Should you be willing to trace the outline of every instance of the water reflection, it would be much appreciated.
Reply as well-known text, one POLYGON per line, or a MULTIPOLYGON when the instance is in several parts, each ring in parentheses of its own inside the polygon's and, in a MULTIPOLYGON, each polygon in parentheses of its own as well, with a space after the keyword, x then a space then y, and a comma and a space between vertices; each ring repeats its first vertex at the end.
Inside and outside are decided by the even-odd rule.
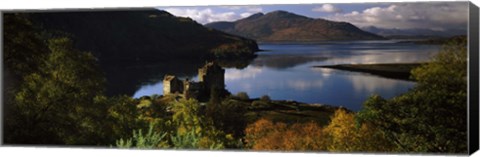
POLYGON ((407 91, 414 86, 414 82, 399 80, 389 79, 362 73, 320 68, 312 68, 312 66, 319 65, 350 64, 385 63, 401 63, 424 62, 429 60, 438 50, 438 46, 426 45, 419 45, 400 43, 395 43, 390 41, 381 43, 351 43, 317 44, 296 45, 282 44, 260 45, 262 49, 266 49, 270 51, 260 52, 255 60, 246 68, 241 70, 233 69, 227 69, 226 74, 226 78, 239 78, 226 80, 227 89, 234 93, 245 91, 252 97, 259 97, 263 95, 268 95, 274 99, 288 99, 311 103, 321 103, 335 105, 341 105, 353 110, 359 110, 366 99, 373 94, 378 94, 384 97, 389 98, 400 94, 407 91), (298 59, 292 59, 293 56, 298 59))
MULTIPOLYGON (((308 72, 297 71, 293 70, 289 71, 278 71, 265 68, 262 72, 257 74, 256 77, 246 78, 235 80, 226 80, 227 88, 233 93, 244 91, 248 93, 251 97, 259 97, 263 95, 268 95, 274 99, 278 99, 295 100, 310 103, 320 103, 334 105, 341 105, 353 110, 359 110, 364 100, 373 94, 379 94, 385 97, 392 97, 406 91, 414 85, 413 82, 389 79, 379 77, 361 73, 349 72, 331 69, 325 70, 312 70, 308 72)), ((231 70, 227 70, 226 76, 230 75, 231 70)), ((253 68, 253 66, 245 69, 253 68)))
POLYGON ((281 54, 261 54, 252 64, 252 65, 262 67, 267 67, 277 69, 284 69, 294 67, 305 63, 317 61, 323 61, 329 59, 326 57, 315 55, 311 55, 307 56, 294 54, 287 54, 289 55, 281 54))
POLYGON ((260 45, 260 48, 269 51, 260 52, 257 58, 253 61, 252 65, 280 69, 290 68, 300 65, 314 62, 318 65, 351 64, 362 64, 385 63, 405 63, 420 62, 428 60, 439 50, 439 46, 435 45, 419 45, 411 43, 398 43, 398 41, 358 41, 356 42, 332 42, 312 44, 268 44, 260 45))
POLYGON ((257 74, 262 73, 262 68, 257 67, 254 67, 243 70, 235 69, 229 70, 231 71, 227 74, 229 75, 225 75, 225 79, 228 80, 234 80, 250 78, 254 78, 257 74))
POLYGON ((297 79, 299 80, 289 80, 288 79, 287 84, 290 88, 295 89, 295 91, 302 91, 300 92, 306 91, 317 88, 322 88, 323 84, 324 86, 324 81, 322 80, 318 80, 308 81, 297 79))
MULTIPOLYGON (((399 80, 389 79, 362 73, 320 68, 312 68, 312 66, 321 65, 346 64, 369 63, 384 63, 425 62, 438 51, 439 46, 429 45, 417 45, 409 43, 397 43, 390 41, 384 41, 374 42, 370 41, 368 42, 345 42, 323 43, 299 44, 261 44, 260 48, 268 51, 258 53, 258 57, 252 61, 239 67, 235 66, 227 66, 225 74, 225 80, 226 88, 232 93, 247 92, 250 97, 260 97, 264 95, 269 95, 272 99, 293 100, 310 103, 319 103, 342 106, 346 107, 353 110, 359 110, 366 99, 373 94, 378 94, 384 97, 389 98, 400 94, 407 91, 414 86, 414 82, 399 80)), ((134 97, 139 97, 145 95, 162 94, 162 81, 142 86, 135 92, 134 97)))

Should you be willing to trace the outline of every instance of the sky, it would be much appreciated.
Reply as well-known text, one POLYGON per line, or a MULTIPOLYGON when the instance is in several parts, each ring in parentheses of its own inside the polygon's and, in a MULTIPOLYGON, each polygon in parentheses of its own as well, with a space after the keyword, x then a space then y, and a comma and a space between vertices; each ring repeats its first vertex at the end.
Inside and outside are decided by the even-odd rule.
POLYGON ((313 18, 321 18, 334 21, 342 21, 349 22, 359 27, 374 26, 382 28, 410 29, 417 28, 429 29, 442 31, 450 29, 466 29, 468 22, 468 2, 410 2, 408 3, 349 3, 327 4, 303 4, 281 5, 254 5, 232 6, 203 6, 181 7, 159 7, 158 9, 167 11, 176 16, 189 17, 202 24, 219 21, 234 21, 260 12, 265 13, 278 10, 282 10, 313 18))

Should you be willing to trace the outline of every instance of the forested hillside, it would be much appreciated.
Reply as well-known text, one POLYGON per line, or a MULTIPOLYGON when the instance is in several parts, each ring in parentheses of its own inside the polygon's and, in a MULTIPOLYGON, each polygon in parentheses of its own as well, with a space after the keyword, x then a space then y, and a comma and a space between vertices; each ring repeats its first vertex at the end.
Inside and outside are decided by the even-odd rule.
POLYGON ((48 32, 50 36, 68 35, 72 38, 77 48, 84 51, 90 51, 103 62, 168 60, 175 58, 191 59, 219 57, 228 57, 237 56, 250 57, 259 49, 255 41, 206 28, 192 20, 188 18, 176 17, 167 12, 154 9, 135 9, 133 10, 99 10, 67 11, 21 13, 30 17, 33 24, 48 32))

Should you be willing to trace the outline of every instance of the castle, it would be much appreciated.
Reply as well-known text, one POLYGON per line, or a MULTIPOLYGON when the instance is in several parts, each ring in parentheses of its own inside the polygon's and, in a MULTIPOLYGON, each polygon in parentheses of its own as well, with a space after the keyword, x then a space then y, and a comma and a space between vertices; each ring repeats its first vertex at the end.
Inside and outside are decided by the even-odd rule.
POLYGON ((198 78, 199 82, 192 81, 188 79, 184 80, 180 80, 178 77, 171 75, 165 75, 163 82, 163 94, 166 95, 172 95, 172 94, 181 96, 187 98, 194 98, 199 100, 209 97, 210 90, 215 89, 225 89, 224 79, 225 81, 224 76, 225 70, 214 62, 209 62, 201 68, 198 69, 198 78))

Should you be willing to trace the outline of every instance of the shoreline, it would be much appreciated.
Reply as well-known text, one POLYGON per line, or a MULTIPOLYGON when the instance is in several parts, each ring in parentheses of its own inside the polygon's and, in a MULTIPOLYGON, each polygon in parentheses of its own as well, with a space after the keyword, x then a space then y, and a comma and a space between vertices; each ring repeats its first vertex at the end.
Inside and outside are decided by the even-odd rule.
POLYGON ((331 65, 317 66, 313 66, 313 68, 327 68, 355 72, 359 72, 366 73, 382 77, 409 81, 415 81, 415 80, 411 78, 411 70, 425 63, 382 63, 380 64, 345 64, 331 65))

